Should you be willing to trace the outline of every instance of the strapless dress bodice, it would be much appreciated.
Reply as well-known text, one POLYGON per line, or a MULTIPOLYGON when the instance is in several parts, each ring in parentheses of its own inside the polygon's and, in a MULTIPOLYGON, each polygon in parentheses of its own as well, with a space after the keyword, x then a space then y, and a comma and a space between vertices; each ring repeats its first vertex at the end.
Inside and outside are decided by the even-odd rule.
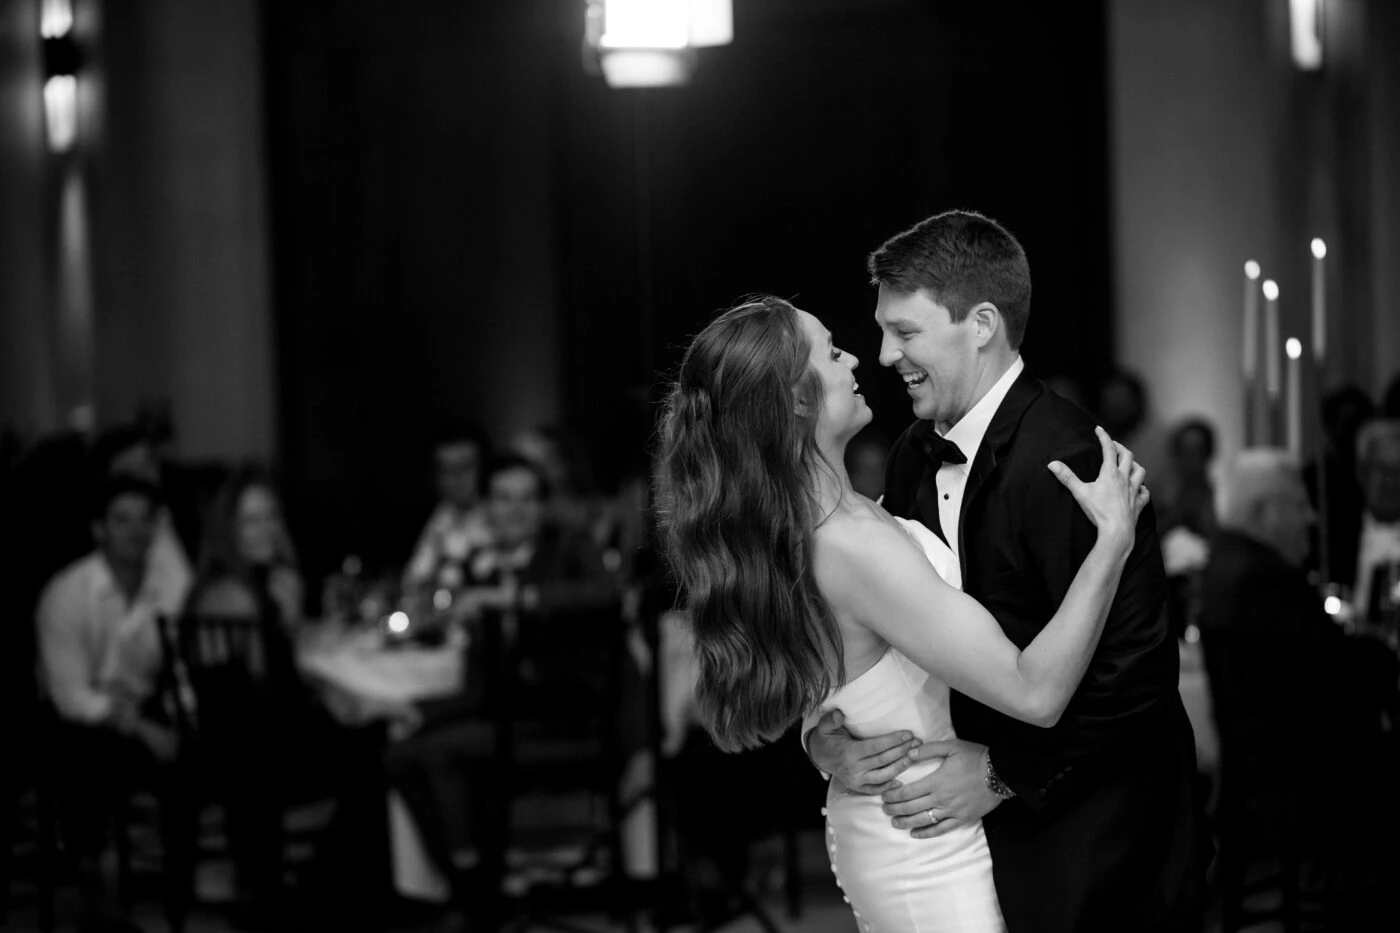
MULTIPOLYGON (((825 810, 832 867, 863 933, 998 933, 1005 930, 992 880, 990 854, 980 821, 957 825, 941 836, 923 841, 893 827, 879 797, 856 794, 831 781, 825 810)), ((956 738, 949 710, 949 687, 889 646, 875 664, 834 691, 822 705, 823 710, 841 709, 847 730, 858 737, 872 737, 905 730, 928 742, 956 738)), ((940 573, 955 556, 939 537, 919 523, 900 519, 901 523, 940 573)), ((898 779, 907 784, 935 771, 942 760, 932 760, 907 768, 898 779)))

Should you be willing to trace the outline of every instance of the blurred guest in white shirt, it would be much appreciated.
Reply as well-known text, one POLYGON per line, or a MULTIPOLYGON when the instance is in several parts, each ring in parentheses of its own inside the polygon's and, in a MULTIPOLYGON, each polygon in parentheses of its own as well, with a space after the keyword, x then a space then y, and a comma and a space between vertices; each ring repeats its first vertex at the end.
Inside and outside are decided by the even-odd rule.
POLYGON ((178 534, 165 489, 165 476, 156 442, 149 432, 136 425, 124 425, 107 430, 95 440, 92 453, 95 471, 99 478, 115 475, 135 477, 151 484, 162 497, 148 560, 155 573, 187 589, 193 581, 193 570, 185 547, 178 534))
POLYGON ((1364 504, 1357 556, 1357 571, 1354 590, 1354 604, 1361 613, 1374 617, 1383 601, 1381 587, 1398 585, 1396 575, 1400 570, 1400 420, 1376 420, 1365 425, 1359 433, 1356 446, 1358 475, 1363 492, 1364 504))
MULTIPOLYGON (((160 691, 166 660, 158 618, 174 618, 186 596, 189 580, 149 561, 160 502, 154 486, 131 476, 111 476, 102 483, 95 505, 93 529, 97 550, 56 574, 41 596, 36 613, 39 684, 58 716, 55 746, 66 845, 79 861, 85 925, 97 929, 130 928, 130 923, 116 916, 100 857, 108 841, 111 819, 120 796, 139 784, 157 789, 162 801, 162 824, 176 857, 188 837, 185 812, 173 773, 177 753, 175 690, 160 691)), ((168 883, 180 884, 179 872, 168 872, 168 883)))
POLYGON ((440 588, 455 592, 462 584, 464 579, 464 561, 469 554, 491 540, 481 502, 482 470, 489 449, 485 433, 471 425, 449 428, 438 436, 433 451, 439 502, 424 527, 404 574, 403 589, 410 594, 440 588))

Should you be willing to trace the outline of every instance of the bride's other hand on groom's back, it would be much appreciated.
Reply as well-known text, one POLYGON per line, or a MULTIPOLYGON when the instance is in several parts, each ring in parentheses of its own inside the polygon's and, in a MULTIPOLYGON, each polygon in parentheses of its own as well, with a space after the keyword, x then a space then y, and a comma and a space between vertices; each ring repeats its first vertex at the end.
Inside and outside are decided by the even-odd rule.
POLYGON ((833 710, 822 716, 808 735, 807 742, 809 756, 815 765, 849 791, 867 795, 876 795, 900 786, 897 777, 913 763, 909 753, 920 746, 922 740, 908 732, 898 732, 866 739, 856 739, 844 726, 844 718, 840 710, 833 710))

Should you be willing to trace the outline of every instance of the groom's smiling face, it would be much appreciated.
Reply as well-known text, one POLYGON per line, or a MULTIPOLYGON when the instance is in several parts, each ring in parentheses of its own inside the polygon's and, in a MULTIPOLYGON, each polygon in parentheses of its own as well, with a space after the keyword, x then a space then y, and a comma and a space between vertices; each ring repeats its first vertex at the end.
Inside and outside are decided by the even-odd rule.
POLYGON ((970 314, 960 322, 954 322, 948 308, 936 302, 923 290, 903 294, 881 285, 875 316, 882 333, 879 361, 883 366, 895 368, 904 381, 916 417, 935 422, 941 432, 960 420, 975 403, 977 343, 975 318, 970 314))

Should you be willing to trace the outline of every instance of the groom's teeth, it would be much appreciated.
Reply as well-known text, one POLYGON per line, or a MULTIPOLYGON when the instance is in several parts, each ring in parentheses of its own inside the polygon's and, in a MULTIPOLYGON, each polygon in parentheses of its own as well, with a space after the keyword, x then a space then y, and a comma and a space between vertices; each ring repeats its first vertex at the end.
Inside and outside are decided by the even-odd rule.
POLYGON ((925 381, 927 377, 927 373, 907 373, 902 375, 907 387, 913 387, 918 385, 925 381))

